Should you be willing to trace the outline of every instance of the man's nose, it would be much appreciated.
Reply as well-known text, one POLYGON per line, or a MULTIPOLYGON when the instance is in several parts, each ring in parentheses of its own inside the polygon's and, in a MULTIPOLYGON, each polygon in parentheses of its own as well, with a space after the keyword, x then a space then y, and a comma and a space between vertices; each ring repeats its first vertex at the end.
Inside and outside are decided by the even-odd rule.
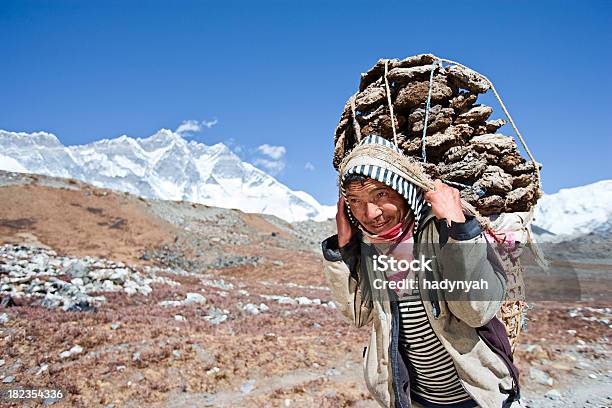
POLYGON ((368 203, 367 206, 367 216, 370 220, 374 220, 382 214, 382 209, 377 205, 373 203, 368 203))

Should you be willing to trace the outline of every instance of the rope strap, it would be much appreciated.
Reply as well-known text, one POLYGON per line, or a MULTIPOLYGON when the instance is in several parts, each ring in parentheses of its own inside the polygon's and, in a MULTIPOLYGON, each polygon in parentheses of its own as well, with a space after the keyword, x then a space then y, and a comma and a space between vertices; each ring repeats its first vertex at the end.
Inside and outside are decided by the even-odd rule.
POLYGON ((485 189, 480 187, 476 187, 462 183, 448 180, 442 180, 444 183, 453 186, 465 188, 473 190, 480 198, 486 194, 486 190, 485 189))
POLYGON ((442 63, 438 62, 440 61, 436 61, 432 64, 432 68, 430 74, 428 95, 427 98, 425 112, 425 120, 423 129, 422 140, 422 157, 424 164, 426 161, 426 136, 428 124, 431 99, 433 84, 433 76, 437 65, 442 63))
POLYGON ((388 77, 388 64, 389 60, 385 60, 384 73, 385 87, 388 105, 390 113, 392 132, 393 130, 393 138, 395 145, 398 145, 397 138, 393 106, 391 98, 391 94, 388 80, 387 75, 388 77))
POLYGON ((352 122, 356 137, 357 142, 360 142, 362 138, 360 125, 359 124, 356 118, 356 109, 355 105, 356 95, 358 94, 351 95, 350 102, 352 117, 352 122))

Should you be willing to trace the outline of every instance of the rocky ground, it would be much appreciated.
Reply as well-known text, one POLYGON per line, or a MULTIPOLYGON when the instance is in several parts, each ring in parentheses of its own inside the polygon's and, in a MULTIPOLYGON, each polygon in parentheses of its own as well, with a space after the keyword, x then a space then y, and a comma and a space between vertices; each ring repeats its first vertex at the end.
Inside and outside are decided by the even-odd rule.
MULTIPOLYGON (((61 388, 66 396, 61 400, 46 399, 45 405, 88 407, 223 407, 376 407, 363 384, 361 354, 370 329, 354 329, 343 323, 332 301, 323 276, 318 242, 333 231, 333 223, 286 224, 278 219, 180 202, 145 201, 72 181, 0 172, 0 388, 61 388)), ((610 305, 600 301, 580 302, 542 302, 531 305, 528 331, 524 333, 515 357, 521 370, 525 402, 532 407, 612 407, 610 349, 609 342, 612 320, 610 305)), ((40 401, 4 403, 16 407, 42 405, 40 401)))

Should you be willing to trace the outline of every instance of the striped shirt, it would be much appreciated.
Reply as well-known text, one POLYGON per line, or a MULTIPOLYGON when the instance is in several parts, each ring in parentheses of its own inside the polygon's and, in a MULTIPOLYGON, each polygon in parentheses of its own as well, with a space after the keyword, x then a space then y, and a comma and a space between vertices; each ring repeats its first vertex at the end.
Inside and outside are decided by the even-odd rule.
POLYGON ((416 289, 412 294, 398 303, 400 315, 399 350, 407 364, 410 376, 410 389, 412 399, 426 407, 448 406, 459 407, 473 407, 477 406, 465 390, 460 382, 452 359, 434 332, 430 324, 419 293, 416 289))

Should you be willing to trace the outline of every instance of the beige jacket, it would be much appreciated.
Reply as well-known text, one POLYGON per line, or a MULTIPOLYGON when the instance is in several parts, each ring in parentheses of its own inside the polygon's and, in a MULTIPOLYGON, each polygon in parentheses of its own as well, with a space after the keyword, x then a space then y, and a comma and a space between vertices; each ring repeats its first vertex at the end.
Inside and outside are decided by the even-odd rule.
MULTIPOLYGON (((423 300, 431 326, 454 362, 460 381, 465 389, 480 406, 486 408, 519 407, 518 397, 509 398, 513 393, 518 394, 518 374, 511 362, 504 361, 504 351, 511 356, 507 337, 500 322, 494 317, 501 305, 506 289, 504 275, 495 269, 488 253, 485 238, 473 217, 461 224, 453 223, 449 231, 445 223, 438 223, 430 212, 415 235, 415 251, 420 251, 428 259, 433 259, 432 268, 435 280, 452 275, 456 278, 463 276, 465 280, 476 280, 482 277, 493 285, 489 292, 491 299, 471 299, 468 292, 461 301, 445 301, 444 293, 426 293, 428 300, 437 298, 437 302, 423 300), (493 345, 479 334, 487 326, 494 326, 488 333, 493 338, 493 345), (440 235, 448 235, 447 244, 440 248, 440 235)), ((381 296, 373 296, 372 287, 364 287, 359 282, 363 272, 359 254, 360 242, 352 243, 354 253, 342 253, 337 244, 337 236, 332 236, 323 242, 325 265, 324 271, 334 300, 345 319, 355 327, 372 325, 370 341, 364 352, 363 366, 366 385, 371 394, 382 407, 411 407, 409 381, 406 367, 397 350, 397 304, 381 300, 381 296), (401 381, 401 388, 395 385, 401 381)))

